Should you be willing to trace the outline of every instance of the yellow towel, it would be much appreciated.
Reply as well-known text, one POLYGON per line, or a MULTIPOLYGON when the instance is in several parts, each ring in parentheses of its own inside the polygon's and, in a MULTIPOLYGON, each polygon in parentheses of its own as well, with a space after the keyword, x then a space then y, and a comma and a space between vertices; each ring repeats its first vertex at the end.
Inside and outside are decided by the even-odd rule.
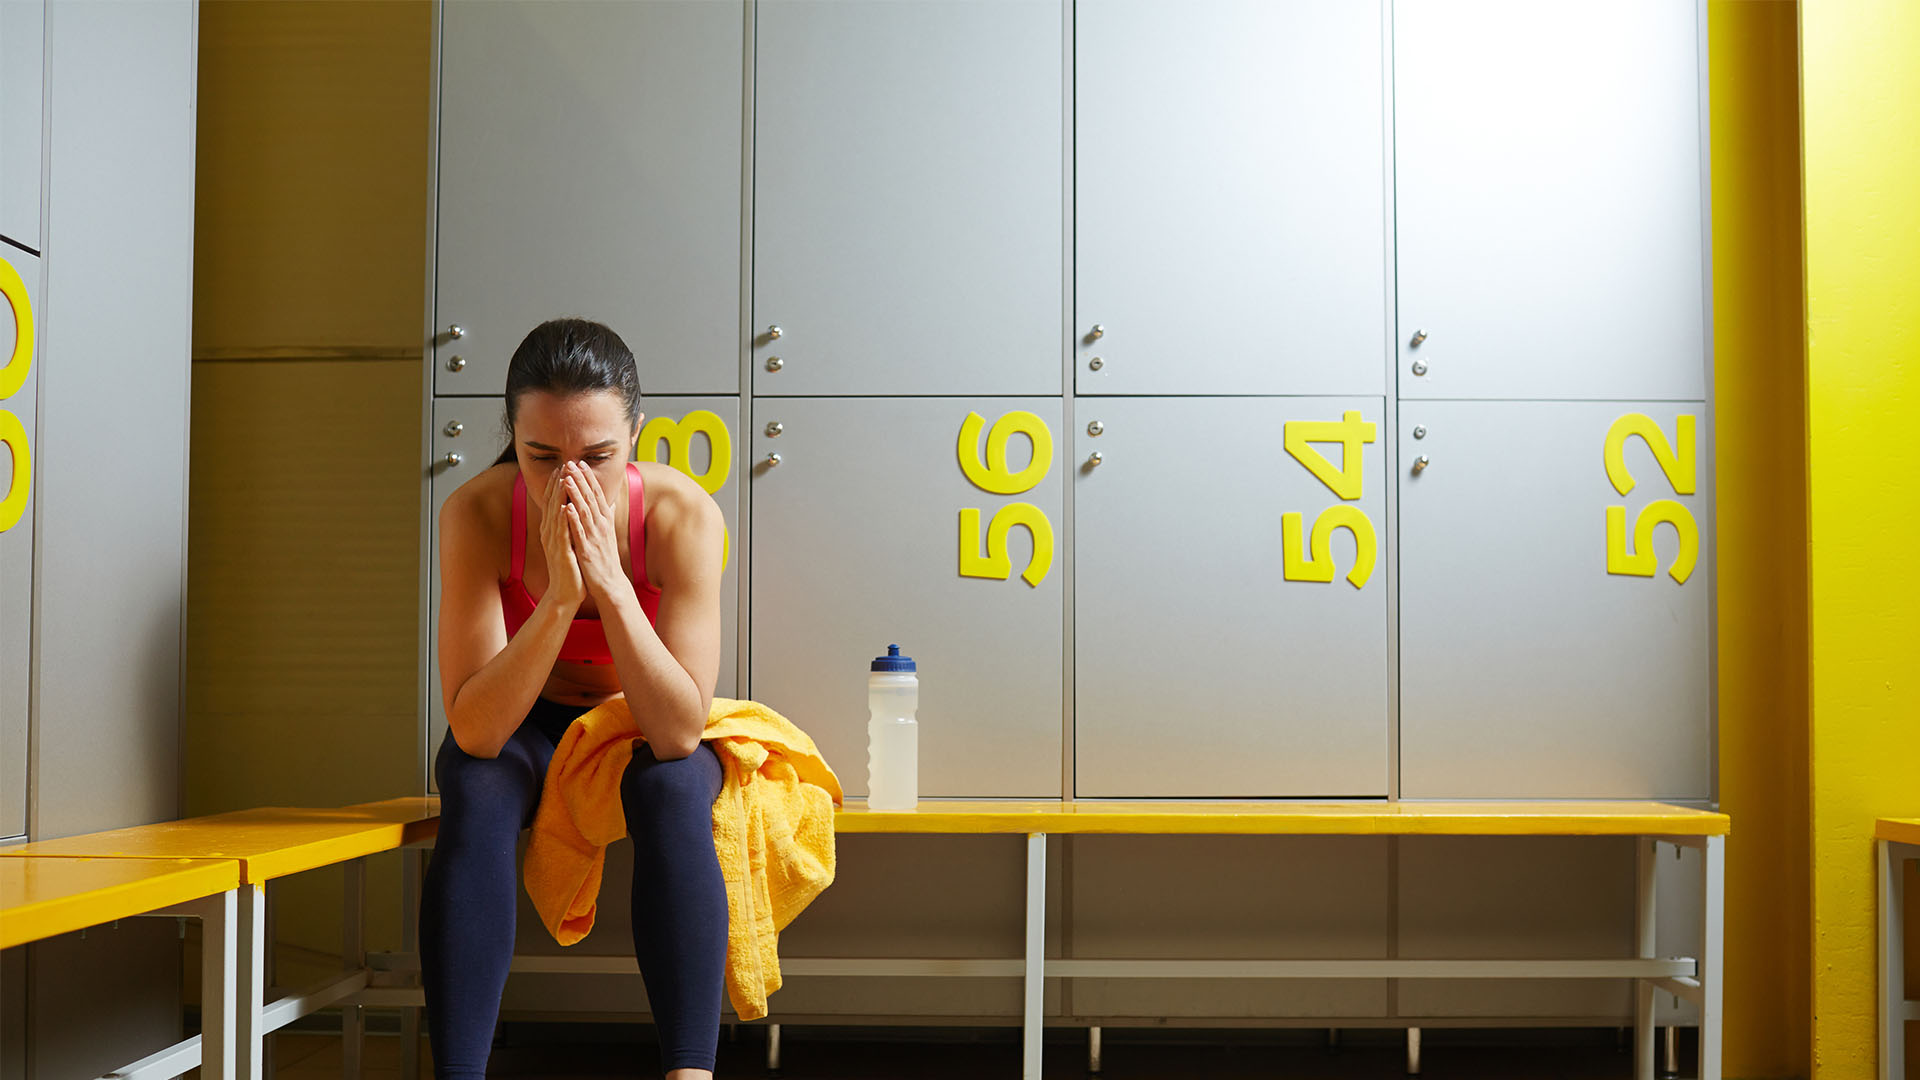
MULTIPOLYGON (((777 958, 777 934, 833 880, 835 869, 834 809, 844 801, 840 783, 805 733, 775 711, 753 701, 715 697, 702 740, 710 740, 723 766, 723 788, 713 807, 715 847, 726 885, 729 922, 725 980, 732 1007, 741 1020, 767 1016, 767 996, 783 984, 777 958)), ((524 864, 524 884, 545 926, 562 946, 583 940, 592 927, 606 845, 627 835, 619 785, 640 734, 624 698, 616 698, 581 715, 562 738, 549 765, 524 864)))

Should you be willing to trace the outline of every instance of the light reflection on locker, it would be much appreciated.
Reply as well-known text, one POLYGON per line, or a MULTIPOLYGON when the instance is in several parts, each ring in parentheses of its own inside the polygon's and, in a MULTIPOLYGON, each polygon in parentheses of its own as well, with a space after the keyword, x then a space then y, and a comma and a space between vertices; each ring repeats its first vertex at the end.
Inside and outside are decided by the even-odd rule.
POLYGON ((1378 3, 1262 0, 1186 4, 1155 0, 1103 0, 1075 8, 1075 385, 1080 394, 1196 393, 1377 394, 1384 392, 1390 207, 1386 187, 1382 6, 1378 3))
POLYGON ((1704 143, 1699 6, 1686 0, 1621 0, 1601 5, 1538 3, 1527 0, 1397 0, 1393 3, 1399 390, 1403 399, 1700 399, 1706 397, 1704 143))

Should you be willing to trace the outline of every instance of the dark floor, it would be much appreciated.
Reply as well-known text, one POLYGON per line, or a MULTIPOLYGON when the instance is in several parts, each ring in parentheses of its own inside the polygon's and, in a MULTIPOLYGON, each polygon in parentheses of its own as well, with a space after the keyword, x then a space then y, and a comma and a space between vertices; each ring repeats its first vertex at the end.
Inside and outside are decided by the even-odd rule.
MULTIPOLYGON (((1396 1031, 1354 1030, 1340 1032, 1341 1046, 1329 1047, 1325 1032, 1210 1029, 1131 1031, 1109 1028, 1104 1031, 1102 1072, 1089 1075, 1085 1031, 1061 1028, 1048 1031, 1043 1070, 1048 1080, 1186 1080, 1292 1080, 1404 1080, 1404 1035, 1396 1031)), ((835 1028, 783 1027, 781 1080, 970 1080, 1019 1076, 1020 1050, 1016 1030, 960 1028, 835 1028)), ((1430 1029, 1423 1033, 1422 1077, 1443 1080, 1624 1080, 1631 1076, 1630 1032, 1624 1046, 1615 1030, 1472 1031, 1430 1029)), ((609 1025, 508 1025, 503 1025, 488 1069, 491 1076, 588 1080, 657 1077, 657 1049, 642 1033, 621 1042, 622 1029, 609 1025)), ((276 1074, 279 1080, 333 1080, 341 1076, 338 1036, 315 1032, 288 1032, 277 1035, 276 1074)), ((731 1042, 723 1030, 716 1080, 766 1079, 764 1028, 740 1027, 731 1042)), ((369 1080, 397 1080, 399 1040, 378 1033, 369 1035, 364 1074, 369 1080)), ((1692 1075, 1692 1032, 1681 1032, 1681 1075, 1692 1075)), ((432 1076, 423 1045, 423 1078, 432 1076)))

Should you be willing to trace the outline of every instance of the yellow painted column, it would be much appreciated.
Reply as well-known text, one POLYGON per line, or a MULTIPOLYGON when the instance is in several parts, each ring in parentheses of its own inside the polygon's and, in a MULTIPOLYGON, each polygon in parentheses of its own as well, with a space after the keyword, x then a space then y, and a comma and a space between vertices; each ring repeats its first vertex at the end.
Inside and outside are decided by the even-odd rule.
POLYGON ((1807 584, 1797 10, 1794 3, 1710 0, 1708 11, 1717 518, 1719 753, 1721 807, 1736 821, 1727 859, 1724 1075, 1745 1080, 1805 1077, 1810 1040, 1806 598, 1807 584))
POLYGON ((1920 475, 1915 459, 1920 440, 1920 4, 1909 0, 1806 0, 1800 18, 1807 373, 1807 440, 1810 556, 1812 959, 1812 1074, 1821 1078, 1871 1078, 1876 1068, 1873 819, 1878 815, 1920 815, 1920 475))

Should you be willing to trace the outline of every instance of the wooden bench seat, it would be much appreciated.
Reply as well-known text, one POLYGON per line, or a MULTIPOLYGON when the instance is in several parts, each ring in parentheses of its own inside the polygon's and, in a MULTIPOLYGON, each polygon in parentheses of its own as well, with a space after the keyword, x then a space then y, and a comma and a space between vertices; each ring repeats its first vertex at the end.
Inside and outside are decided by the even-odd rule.
POLYGON ((1355 801, 1349 802, 1078 800, 985 801, 923 800, 911 811, 871 810, 862 799, 847 799, 836 815, 835 830, 840 833, 1089 833, 1144 834, 1555 836, 1725 836, 1731 823, 1725 814, 1655 802, 1535 802, 1355 801))
POLYGON ((431 839, 438 829, 438 797, 413 796, 336 808, 264 807, 27 843, 0 851, 3 856, 107 856, 123 858, 225 858, 240 861, 244 884, 258 885, 272 879, 340 863, 431 839))
MULTIPOLYGON (((348 1075, 357 1075, 363 1016, 358 996, 370 984, 364 944, 365 856, 430 842, 438 831, 439 799, 431 796, 413 796, 334 808, 265 807, 33 842, 0 849, 0 868, 57 863, 168 867, 186 860, 213 860, 233 874, 232 947, 225 957, 233 992, 203 1001, 203 1022, 224 1027, 233 1034, 234 1067, 217 1075, 257 1080, 264 1074, 263 1036, 321 1008, 342 1003, 348 1075), (343 971, 271 1002, 265 1001, 265 966, 270 952, 266 924, 265 883, 269 880, 340 864, 346 873, 346 921, 343 930, 343 971)), ((177 1060, 149 1059, 114 1074, 127 1080, 178 1075, 177 1060)))
POLYGON ((203 1009, 202 1033, 174 1044, 121 1069, 114 1076, 172 1078, 198 1066, 205 1080, 228 1080, 239 1075, 238 1038, 232 1015, 237 990, 239 862, 231 859, 22 856, 0 859, 0 948, 9 948, 125 918, 162 915, 196 917, 203 921, 201 966, 203 1009))

